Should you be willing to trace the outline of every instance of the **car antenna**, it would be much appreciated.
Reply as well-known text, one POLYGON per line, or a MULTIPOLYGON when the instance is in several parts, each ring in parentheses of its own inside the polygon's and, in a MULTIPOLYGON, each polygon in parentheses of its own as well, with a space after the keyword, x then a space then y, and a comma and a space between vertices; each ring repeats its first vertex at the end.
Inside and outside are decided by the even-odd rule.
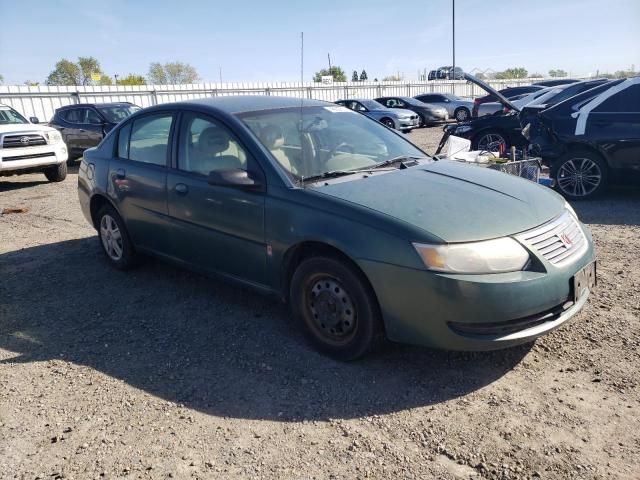
MULTIPOLYGON (((301 32, 300 36, 301 42, 300 49, 301 47, 300 56, 300 76, 301 84, 300 107, 300 115, 298 131, 299 131, 301 152, 301 162, 303 169, 306 164, 304 156, 303 138, 303 111, 304 95, 305 91, 304 86, 304 32, 301 32)), ((304 188, 304 175, 301 175, 299 180, 301 188, 304 188)))

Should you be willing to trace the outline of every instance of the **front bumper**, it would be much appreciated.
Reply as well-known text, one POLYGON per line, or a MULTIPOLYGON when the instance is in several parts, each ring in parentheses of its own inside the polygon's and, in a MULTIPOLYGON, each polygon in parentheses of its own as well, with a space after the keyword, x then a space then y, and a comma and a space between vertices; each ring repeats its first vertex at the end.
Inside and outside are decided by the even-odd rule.
POLYGON ((590 234, 585 230, 589 246, 584 253, 569 264, 560 268, 540 259, 544 271, 526 271, 484 275, 460 275, 442 274, 366 260, 359 262, 370 281, 378 298, 384 321, 389 340, 452 350, 494 350, 529 342, 542 335, 559 327, 579 312, 587 301, 588 290, 573 304, 572 277, 582 268, 595 259, 590 234))
POLYGON ((68 157, 67 148, 63 141, 58 144, 19 148, 0 148, 0 173, 31 169, 59 164, 67 161, 68 157))
POLYGON ((395 121, 398 125, 398 129, 409 129, 418 128, 420 123, 419 118, 416 114, 415 118, 399 118, 395 121))

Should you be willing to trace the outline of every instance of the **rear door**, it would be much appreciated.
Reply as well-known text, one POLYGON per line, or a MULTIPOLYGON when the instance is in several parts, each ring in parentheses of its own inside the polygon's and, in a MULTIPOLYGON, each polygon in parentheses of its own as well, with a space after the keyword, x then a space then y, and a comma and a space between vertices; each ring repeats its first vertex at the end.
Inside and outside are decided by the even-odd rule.
POLYGON ((601 150, 606 151, 609 157, 611 167, 617 169, 633 170, 640 173, 640 83, 636 83, 614 94, 605 100, 590 112, 586 124, 585 138, 589 139, 598 145, 601 150))
POLYGON ((127 226, 128 231, 135 245, 144 249, 167 255, 173 255, 170 238, 167 203, 167 174, 173 134, 175 113, 169 111, 152 113, 138 117, 124 125, 118 132, 117 150, 109 165, 108 192, 115 197, 117 206, 127 226))
POLYGON ((90 148, 98 145, 104 136, 104 124, 105 122, 102 116, 93 108, 85 108, 84 124, 83 129, 86 131, 82 132, 84 135, 86 148, 90 148))
POLYGON ((84 108, 69 108, 59 112, 60 124, 59 129, 68 148, 72 152, 77 153, 82 150, 80 138, 80 126, 84 112, 84 108))
POLYGON ((176 164, 168 176, 168 205, 176 254, 180 258, 195 266, 215 271, 263 286, 266 282, 266 249, 264 224, 265 206, 264 191, 251 191, 236 187, 208 184, 208 174, 214 170, 242 169, 259 174, 261 169, 229 128, 219 119, 196 112, 183 112, 180 124, 176 164))

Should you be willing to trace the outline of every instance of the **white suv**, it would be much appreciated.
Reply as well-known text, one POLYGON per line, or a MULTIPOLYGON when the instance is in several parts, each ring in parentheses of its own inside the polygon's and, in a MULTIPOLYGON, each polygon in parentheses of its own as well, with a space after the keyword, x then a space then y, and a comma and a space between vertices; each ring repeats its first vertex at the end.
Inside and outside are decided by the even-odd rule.
POLYGON ((38 119, 32 116, 32 124, 15 110, 8 106, 0 104, 0 176, 7 176, 24 173, 43 172, 49 181, 56 182, 64 181, 67 174, 67 162, 68 155, 67 148, 59 132, 53 128, 37 124, 38 119))

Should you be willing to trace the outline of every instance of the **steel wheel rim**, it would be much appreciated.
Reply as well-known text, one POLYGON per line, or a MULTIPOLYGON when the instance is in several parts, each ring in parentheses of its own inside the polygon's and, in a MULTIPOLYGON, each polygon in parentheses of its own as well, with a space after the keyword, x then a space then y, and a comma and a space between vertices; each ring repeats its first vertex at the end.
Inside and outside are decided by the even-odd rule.
POLYGON ((390 128, 394 128, 394 125, 393 121, 389 120, 385 120, 383 123, 388 127, 390 128))
POLYGON ((499 144, 506 145, 506 141, 501 135, 497 134, 487 134, 482 137, 478 143, 478 150, 488 150, 492 144, 499 144))
POLYGON ((123 242, 122 235, 114 218, 107 214, 101 218, 100 227, 100 236, 104 250, 111 259, 118 262, 122 257, 123 253, 123 242))
POLYGON ((309 283, 310 287, 307 292, 306 300, 311 326, 315 334, 325 342, 335 346, 341 346, 352 340, 357 330, 357 312, 350 294, 336 278, 324 276, 320 278, 312 279, 309 283))
POLYGON ((557 179, 558 186, 563 192, 576 197, 582 197, 593 193, 599 186, 602 180, 602 173, 597 163, 588 158, 573 158, 562 164, 558 170, 557 179))

